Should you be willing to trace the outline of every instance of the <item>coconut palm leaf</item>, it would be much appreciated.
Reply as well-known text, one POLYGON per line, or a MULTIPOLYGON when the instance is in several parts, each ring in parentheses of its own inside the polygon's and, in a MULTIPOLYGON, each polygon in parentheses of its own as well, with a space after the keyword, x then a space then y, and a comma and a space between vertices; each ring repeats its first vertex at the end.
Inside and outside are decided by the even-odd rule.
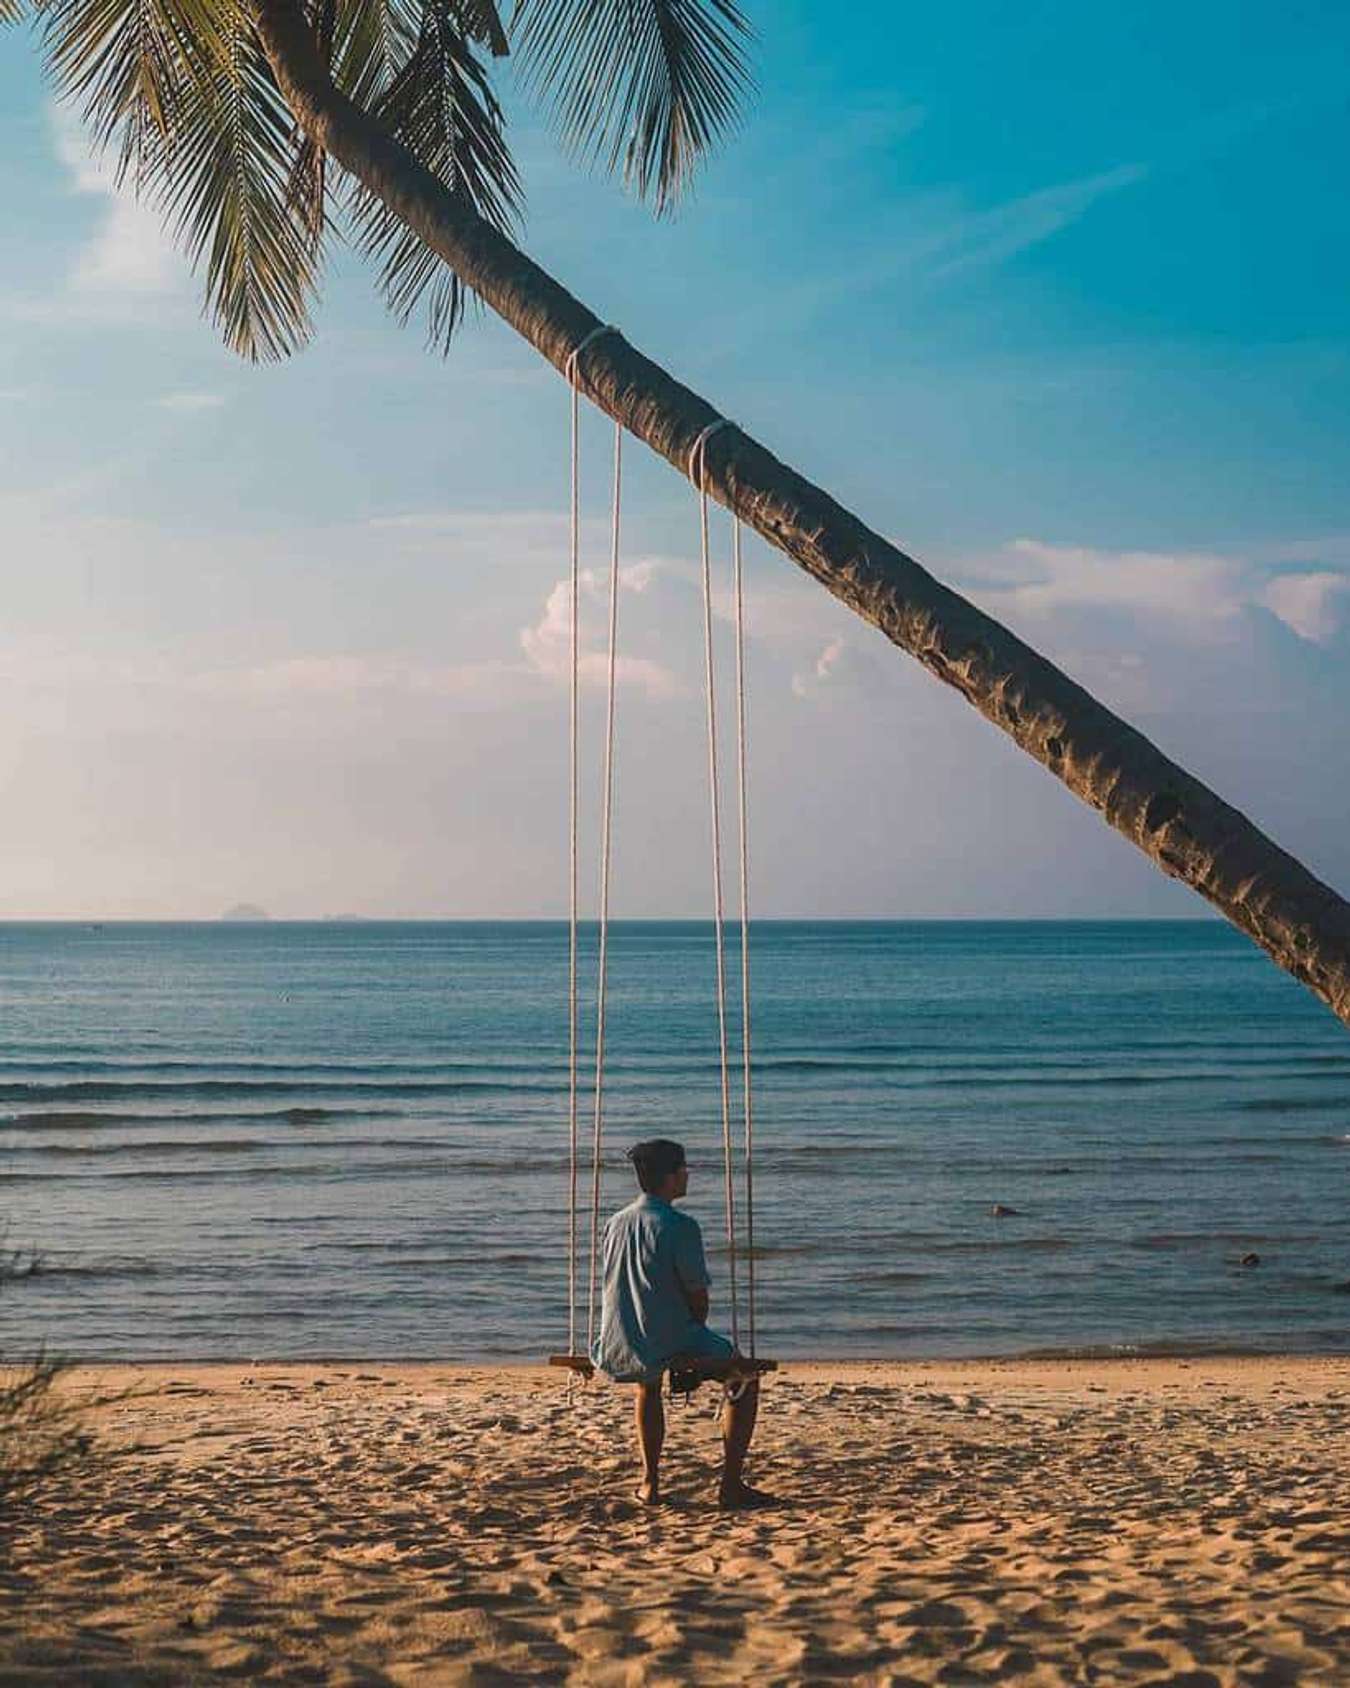
POLYGON ((510 51, 509 41, 494 0, 460 0, 459 10, 465 34, 476 43, 487 46, 495 57, 507 56, 510 51))
POLYGON ((567 147, 585 159, 622 171, 625 182, 643 198, 653 198, 658 212, 667 211, 687 190, 698 162, 734 125, 751 80, 746 55, 749 25, 733 0, 520 0, 515 21, 527 85, 550 107, 567 147))
MULTIPOLYGON (((460 8, 442 0, 424 0, 412 49, 373 108, 382 122, 425 167, 496 228, 505 230, 516 224, 521 204, 521 184, 503 136, 503 115, 460 19, 460 8)), ((363 192, 353 199, 352 210, 364 251, 381 260, 381 285, 390 309, 402 323, 425 301, 430 343, 445 349, 463 314, 467 296, 459 277, 382 202, 363 192)))
MULTIPOLYGON (((504 51, 508 43, 491 0, 448 0, 434 8, 409 0, 319 0, 311 15, 317 47, 336 85, 360 106, 378 112, 422 162, 503 228, 511 221, 519 200, 519 184, 502 136, 502 116, 467 43, 473 39, 504 51)), ((445 348, 462 316, 466 297, 454 275, 407 230, 357 195, 349 203, 364 248, 383 259, 381 279, 386 298, 399 320, 406 322, 422 300, 427 302, 430 339, 445 348)), ((301 135, 288 187, 288 201, 316 244, 328 226, 328 173, 322 148, 301 135)))
POLYGON ((249 359, 281 357, 308 339, 321 225, 322 179, 312 161, 308 199, 291 191, 302 144, 249 22, 230 0, 49 0, 43 10, 45 54, 59 89, 80 104, 98 145, 119 145, 121 171, 133 173, 136 191, 165 212, 195 266, 204 266, 209 307, 230 345, 249 359))
POLYGON ((337 0, 337 23, 331 68, 334 84, 363 109, 373 110, 388 90, 399 68, 406 63, 417 41, 420 24, 420 8, 415 0, 337 0))
MULTIPOLYGON (((398 67, 406 61, 416 39, 418 19, 405 0, 318 0, 309 12, 320 57, 335 85, 365 109, 373 109, 388 90, 398 67)), ((297 150, 288 187, 288 200, 316 242, 329 226, 327 158, 319 142, 297 129, 297 150)))
POLYGON ((79 104, 97 146, 120 141, 120 170, 133 169, 138 181, 150 163, 150 154, 167 146, 181 99, 204 77, 203 63, 224 53, 225 40, 211 0, 50 0, 42 9, 44 49, 51 74, 64 95, 79 104))
POLYGON ((252 28, 237 14, 230 25, 229 50, 211 65, 208 86, 194 88, 194 98, 179 103, 171 153, 158 175, 158 198, 195 267, 204 265, 209 307, 228 344, 250 360, 282 358, 305 342, 311 331, 310 308, 316 285, 322 217, 316 227, 312 208, 297 206, 291 187, 300 148, 295 126, 252 28))
POLYGON ((24 15, 26 8, 23 0, 0 0, 0 25, 17 22, 24 15))
POLYGON ((286 185, 286 203, 316 251, 330 227, 327 154, 318 142, 302 134, 297 139, 286 185))
MULTIPOLYGON (((316 251, 329 225, 327 155, 321 144, 296 127, 294 133, 295 149, 286 187, 286 204, 306 231, 316 251)), ((317 47, 323 64, 329 75, 333 74, 336 34, 338 26, 338 0, 318 0, 312 19, 317 47)))

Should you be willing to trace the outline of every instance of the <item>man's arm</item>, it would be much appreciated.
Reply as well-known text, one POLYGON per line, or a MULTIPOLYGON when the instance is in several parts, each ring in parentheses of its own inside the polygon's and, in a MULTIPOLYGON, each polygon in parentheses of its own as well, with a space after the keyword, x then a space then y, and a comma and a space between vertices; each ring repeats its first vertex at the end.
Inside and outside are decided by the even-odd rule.
POLYGON ((675 1254, 676 1275, 693 1319, 698 1323, 706 1324, 709 1311, 709 1275, 704 1254, 700 1227, 688 1216, 681 1216, 682 1221, 677 1234, 675 1254))

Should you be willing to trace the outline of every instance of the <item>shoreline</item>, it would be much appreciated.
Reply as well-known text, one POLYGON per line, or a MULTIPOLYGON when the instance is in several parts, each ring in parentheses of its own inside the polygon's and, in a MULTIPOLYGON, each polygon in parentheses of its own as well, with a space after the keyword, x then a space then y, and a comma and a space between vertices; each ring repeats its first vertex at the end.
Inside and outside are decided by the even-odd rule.
MULTIPOLYGON (((896 1410, 907 1410, 917 1399, 944 1394, 1018 1403, 1033 1408, 1067 1401, 1092 1406, 1116 1400, 1204 1401, 1216 1388, 1236 1392, 1230 1397, 1269 1407, 1287 1394, 1328 1405, 1343 1401, 1350 1433, 1350 1355, 1228 1355, 1178 1356, 1129 1356, 1106 1359, 1066 1357, 977 1360, 784 1360, 762 1381, 766 1414, 777 1392, 868 1389, 884 1392, 896 1410)), ((61 1374, 61 1388, 81 1396, 128 1391, 133 1400, 165 1390, 238 1401, 250 1389, 363 1393, 363 1385, 405 1389, 415 1395, 447 1390, 517 1392, 523 1397, 569 1399, 567 1374, 540 1361, 511 1363, 421 1360, 259 1360, 255 1362, 124 1362, 72 1365, 61 1374)), ((628 1388, 599 1376, 577 1389, 577 1395, 592 1402, 611 1397, 626 1411, 631 1398, 628 1388)), ((697 1400, 709 1402, 715 1391, 705 1387, 697 1400)))
MULTIPOLYGON (((771 1347, 765 1350, 785 1370, 864 1367, 902 1370, 920 1367, 971 1368, 1196 1364, 1204 1362, 1301 1365, 1325 1362, 1350 1362, 1350 1345, 1338 1348, 1250 1349, 1216 1346, 1122 1349, 1099 1347, 1059 1350, 1040 1349, 1003 1354, 955 1355, 874 1355, 814 1353, 800 1356, 771 1347)), ((384 1356, 379 1354, 211 1355, 182 1356, 153 1354, 133 1358, 68 1354, 48 1346, 47 1357, 57 1359, 65 1371, 201 1369, 244 1370, 255 1368, 323 1369, 360 1367, 431 1368, 461 1372, 521 1373, 547 1368, 547 1357, 441 1356, 433 1353, 384 1356)), ((0 1362, 0 1368, 23 1364, 23 1356, 0 1362)))

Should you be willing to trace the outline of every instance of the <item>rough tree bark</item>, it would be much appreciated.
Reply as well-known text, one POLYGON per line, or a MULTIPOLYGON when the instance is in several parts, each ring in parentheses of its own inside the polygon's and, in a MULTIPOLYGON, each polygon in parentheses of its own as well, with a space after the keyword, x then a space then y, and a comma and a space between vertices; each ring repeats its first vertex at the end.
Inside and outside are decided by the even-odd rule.
MULTIPOLYGON (((1187 882, 1350 1025, 1350 906, 1239 813, 1007 629, 942 583, 735 426, 725 426, 706 442, 708 491, 839 598, 964 697, 1171 876, 1187 882)), ((420 166, 372 118, 332 86, 297 0, 255 0, 257 28, 278 82, 299 124, 357 180, 396 212, 487 304, 565 375, 571 353, 602 324, 595 315, 420 166)), ((591 342, 580 360, 580 379, 589 398, 685 474, 696 438, 720 415, 611 329, 591 342)))

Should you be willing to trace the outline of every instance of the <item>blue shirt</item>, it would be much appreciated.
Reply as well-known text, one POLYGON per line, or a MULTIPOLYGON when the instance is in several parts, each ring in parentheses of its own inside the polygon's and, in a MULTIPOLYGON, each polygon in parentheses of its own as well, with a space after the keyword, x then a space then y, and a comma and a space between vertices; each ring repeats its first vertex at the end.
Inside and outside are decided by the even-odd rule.
POLYGON ((687 1296, 710 1285, 699 1223, 666 1201, 644 1194, 609 1219, 603 1238, 603 1294, 601 1324, 592 1359, 597 1368, 619 1382, 650 1381, 677 1355, 702 1349, 710 1333, 692 1317, 687 1296))

